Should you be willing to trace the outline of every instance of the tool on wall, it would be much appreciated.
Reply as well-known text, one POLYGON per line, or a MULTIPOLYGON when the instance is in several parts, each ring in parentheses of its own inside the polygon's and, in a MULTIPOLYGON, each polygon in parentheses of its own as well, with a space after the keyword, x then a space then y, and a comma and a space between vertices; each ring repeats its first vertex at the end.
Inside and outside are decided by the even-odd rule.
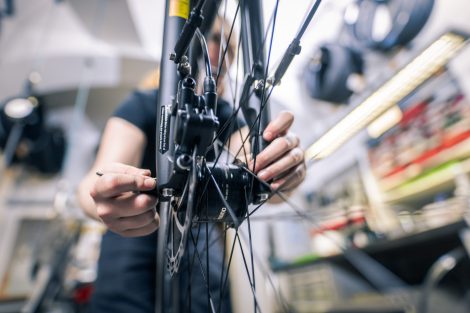
MULTIPOLYGON (((3 3, 0 3, 0 23, 1 23, 1 19, 6 16, 12 16, 14 12, 14 5, 13 0, 4 0, 3 3)), ((0 25, 0 32, 1 30, 1 24, 0 25)))
POLYGON ((421 31, 431 15, 435 0, 357 0, 346 9, 344 20, 353 38, 362 46, 375 50, 388 51, 398 46, 403 46, 409 43, 421 31))
POLYGON ((314 52, 313 56, 304 73, 305 82, 310 95, 313 98, 334 103, 340 105, 346 102, 353 92, 357 91, 358 83, 363 72, 363 62, 362 55, 357 51, 351 48, 335 43, 330 43, 323 45, 314 52))
POLYGON ((61 128, 46 125, 45 118, 45 108, 40 99, 34 95, 34 84, 38 77, 38 73, 32 73, 26 82, 23 92, 17 95, 0 102, 0 147, 4 153, 3 166, 7 167, 16 162, 30 166, 44 173, 55 173, 59 171, 61 167, 66 145, 65 135, 61 128))

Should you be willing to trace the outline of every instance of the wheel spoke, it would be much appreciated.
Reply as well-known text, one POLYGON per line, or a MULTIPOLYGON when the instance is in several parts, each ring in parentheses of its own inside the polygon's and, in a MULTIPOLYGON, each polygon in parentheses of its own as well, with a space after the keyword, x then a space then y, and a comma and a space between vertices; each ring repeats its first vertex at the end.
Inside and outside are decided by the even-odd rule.
POLYGON ((242 243, 237 231, 237 233, 235 236, 235 240, 238 242, 246 273, 249 281, 251 291, 253 296, 255 308, 255 312, 260 311, 258 312, 262 312, 259 306, 259 303, 257 299, 253 281, 252 278, 245 255, 242 243))
MULTIPOLYGON (((205 239, 206 247, 206 254, 205 252, 206 258, 206 266, 207 280, 206 285, 207 283, 208 288, 210 288, 210 273, 209 250, 209 238, 208 223, 205 223, 206 241, 205 239)), ((207 302, 208 300, 208 306, 214 307, 213 306, 213 304, 211 304, 210 292, 208 292, 208 297, 207 302)))
MULTIPOLYGON (((246 217, 248 228, 249 240, 250 258, 252 275, 253 283, 253 289, 256 293, 256 282, 255 275, 254 262, 253 253, 252 236, 251 225, 249 216, 246 217)), ((255 313, 256 311, 256 304, 255 306, 255 313)))
MULTIPOLYGON (((223 299, 227 290, 228 286, 228 279, 229 273, 233 258, 236 242, 234 239, 232 243, 230 255, 227 263, 227 267, 225 275, 221 281, 222 288, 221 289, 221 299, 223 299)), ((222 305, 222 301, 220 302, 219 303, 219 312, 220 310, 222 305)), ((238 231, 239 230, 236 230, 236 234, 238 231)))
MULTIPOLYGON (((222 292, 223 284, 224 280, 223 280, 225 269, 225 262, 226 256, 227 250, 226 252, 227 246, 227 238, 226 234, 228 227, 224 225, 225 230, 222 232, 223 238, 223 259, 222 257, 223 262, 221 262, 221 272, 219 284, 219 304, 218 311, 221 312, 221 306, 222 308, 224 298, 223 297, 223 290, 222 292)), ((228 268, 227 271, 228 273, 228 268)))
MULTIPOLYGON (((235 21, 239 11, 240 5, 238 2, 234 18, 233 19, 225 48, 222 49, 223 45, 225 41, 224 32, 224 26, 222 22, 221 33, 221 39, 219 53, 219 63, 217 71, 216 81, 216 85, 218 83, 221 72, 223 66, 223 62, 229 62, 226 58, 226 54, 228 50, 230 42, 233 32, 235 24, 235 21)), ((224 21, 226 17, 226 13, 227 5, 225 5, 224 16, 224 21)), ((227 69, 229 69, 231 64, 227 64, 227 69)))
POLYGON ((213 298, 210 289, 210 287, 208 279, 209 273, 204 273, 204 266, 203 264, 197 248, 197 244, 192 233, 193 232, 190 232, 190 236, 193 243, 195 247, 194 253, 199 264, 201 274, 205 283, 207 289, 209 306, 211 310, 211 312, 215 313, 216 311, 215 310, 213 298))
MULTIPOLYGON (((212 143, 216 142, 227 128, 230 127, 230 131, 229 134, 233 132, 234 123, 237 123, 237 130, 239 133, 241 140, 243 137, 237 117, 239 112, 241 108, 241 104, 240 102, 236 105, 237 106, 233 105, 233 110, 231 115, 226 122, 222 125, 214 138, 212 143)), ((233 86, 231 75, 228 70, 227 75, 229 82, 229 86, 232 97, 232 103, 235 104, 237 103, 238 87, 238 80, 239 76, 238 71, 240 63, 240 57, 241 39, 239 39, 237 49, 237 58, 236 67, 237 71, 235 77, 235 92, 232 88, 232 84, 233 86)), ((247 160, 247 153, 243 144, 241 148, 242 148, 244 152, 245 159, 247 160)), ((229 135, 224 140, 224 146, 227 142, 232 137, 229 135)), ((220 157, 220 153, 216 158, 214 164, 218 163, 220 157)))
POLYGON ((253 132, 256 128, 256 125, 259 124, 261 113, 267 102, 269 100, 273 90, 273 88, 272 86, 268 94, 268 95, 265 100, 264 103, 262 103, 260 112, 253 123, 252 124, 249 128, 249 132, 242 142, 242 145, 237 152, 236 155, 238 155, 241 151, 245 145, 248 140, 250 139, 253 134, 253 132))
MULTIPOLYGON (((189 274, 188 285, 188 292, 189 304, 191 310, 192 300, 191 302, 192 296, 191 289, 193 276, 192 276, 196 258, 196 256, 194 252, 191 259, 188 263, 188 270, 189 274)), ((194 245, 194 249, 197 249, 197 242, 199 241, 200 231, 200 226, 199 224, 198 230, 195 241, 196 241, 196 244, 194 245)), ((190 235, 191 237, 195 236, 192 234, 192 228, 190 231, 190 235)), ((194 242, 193 239, 192 242, 194 242)), ((192 310, 188 311, 191 312, 191 311, 192 310)))
MULTIPOLYGON (((273 290, 277 295, 277 300, 282 307, 284 308, 284 312, 291 312, 290 306, 280 290, 279 286, 276 286, 273 281, 272 276, 263 264, 260 257, 255 253, 257 252, 253 252, 253 255, 256 260, 258 266, 263 273, 264 277, 266 277, 273 290)), ((243 232, 240 232, 238 236, 243 237, 243 232)))

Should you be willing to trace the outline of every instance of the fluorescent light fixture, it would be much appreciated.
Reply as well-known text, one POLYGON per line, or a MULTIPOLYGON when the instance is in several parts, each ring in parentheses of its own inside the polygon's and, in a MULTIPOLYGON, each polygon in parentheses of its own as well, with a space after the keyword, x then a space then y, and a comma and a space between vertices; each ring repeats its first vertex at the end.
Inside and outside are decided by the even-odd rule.
POLYGON ((403 117, 403 113, 398 105, 394 105, 370 124, 367 129, 369 135, 374 138, 378 138, 379 137, 388 130, 399 123, 403 117))
POLYGON ((432 44, 374 92, 334 126, 309 147, 305 153, 306 159, 321 159, 331 154, 362 129, 367 126, 389 109, 397 104, 428 79, 444 67, 448 62, 466 43, 468 37, 462 34, 454 32, 448 32, 436 40, 432 44))

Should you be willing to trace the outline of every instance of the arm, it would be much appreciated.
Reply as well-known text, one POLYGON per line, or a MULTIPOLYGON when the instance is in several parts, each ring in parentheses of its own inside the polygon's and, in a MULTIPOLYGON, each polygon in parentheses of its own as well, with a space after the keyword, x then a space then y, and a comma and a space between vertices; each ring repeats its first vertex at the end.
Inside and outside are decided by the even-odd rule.
POLYGON ((155 180, 150 177, 150 171, 138 168, 142 158, 146 140, 145 134, 136 126, 118 117, 113 117, 108 122, 105 128, 98 153, 94 164, 88 173, 81 182, 78 189, 78 197, 80 204, 87 215, 97 220, 101 220, 111 230, 124 236, 139 236, 148 234, 158 229, 158 217, 155 212, 156 198, 150 195, 136 193, 136 191, 150 190, 155 188, 156 184, 155 180), (95 175, 98 170, 103 176, 95 175))

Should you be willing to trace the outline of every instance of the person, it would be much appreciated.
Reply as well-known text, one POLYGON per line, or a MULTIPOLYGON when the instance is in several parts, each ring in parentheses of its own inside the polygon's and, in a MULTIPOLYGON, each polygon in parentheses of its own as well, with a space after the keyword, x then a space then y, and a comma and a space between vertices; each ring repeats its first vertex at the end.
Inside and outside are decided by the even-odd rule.
MULTIPOLYGON (((155 167, 156 139, 156 102, 158 91, 157 89, 147 92, 134 92, 118 108, 106 124, 94 164, 88 173, 81 182, 78 189, 78 198, 83 209, 87 215, 106 224, 108 231, 103 235, 97 278, 91 304, 91 313, 108 312, 130 312, 134 313, 154 311, 156 238, 159 225, 159 217, 156 210, 157 198, 149 194, 135 192, 155 189, 157 184, 155 167), (98 171, 102 176, 95 175, 98 171)), ((274 118, 263 132, 263 138, 270 143, 256 158, 256 169, 253 161, 248 160, 248 167, 256 173, 260 179, 271 182, 271 187, 276 189, 283 185, 290 190, 298 186, 305 176, 305 164, 303 154, 298 137, 288 132, 295 117, 289 112, 284 111, 274 118)), ((191 278, 193 282, 191 312, 208 312, 206 297, 201 297, 205 290, 203 277, 191 278)), ((234 129, 232 134, 222 133, 222 140, 230 136, 231 146, 235 147, 234 151, 243 144, 241 136, 247 134, 247 127, 240 123, 241 130, 234 129)), ((220 36, 212 35, 208 41, 211 63, 216 65, 219 54, 220 36)), ((227 102, 219 100, 217 114, 221 126, 227 121, 233 109, 227 102)), ((211 251, 211 269, 220 268, 223 263, 223 247, 219 247, 211 251)), ((224 299, 225 312, 230 312, 229 299, 224 299)), ((229 50, 229 60, 234 49, 233 45, 229 50)), ((194 250, 198 247, 188 247, 188 253, 194 250)), ((211 289, 218 289, 219 285, 213 285, 211 289)), ((223 87, 221 79, 218 87, 223 87)), ((281 200, 273 198, 274 203, 281 200)), ((213 34, 221 33, 213 30, 213 34)))

